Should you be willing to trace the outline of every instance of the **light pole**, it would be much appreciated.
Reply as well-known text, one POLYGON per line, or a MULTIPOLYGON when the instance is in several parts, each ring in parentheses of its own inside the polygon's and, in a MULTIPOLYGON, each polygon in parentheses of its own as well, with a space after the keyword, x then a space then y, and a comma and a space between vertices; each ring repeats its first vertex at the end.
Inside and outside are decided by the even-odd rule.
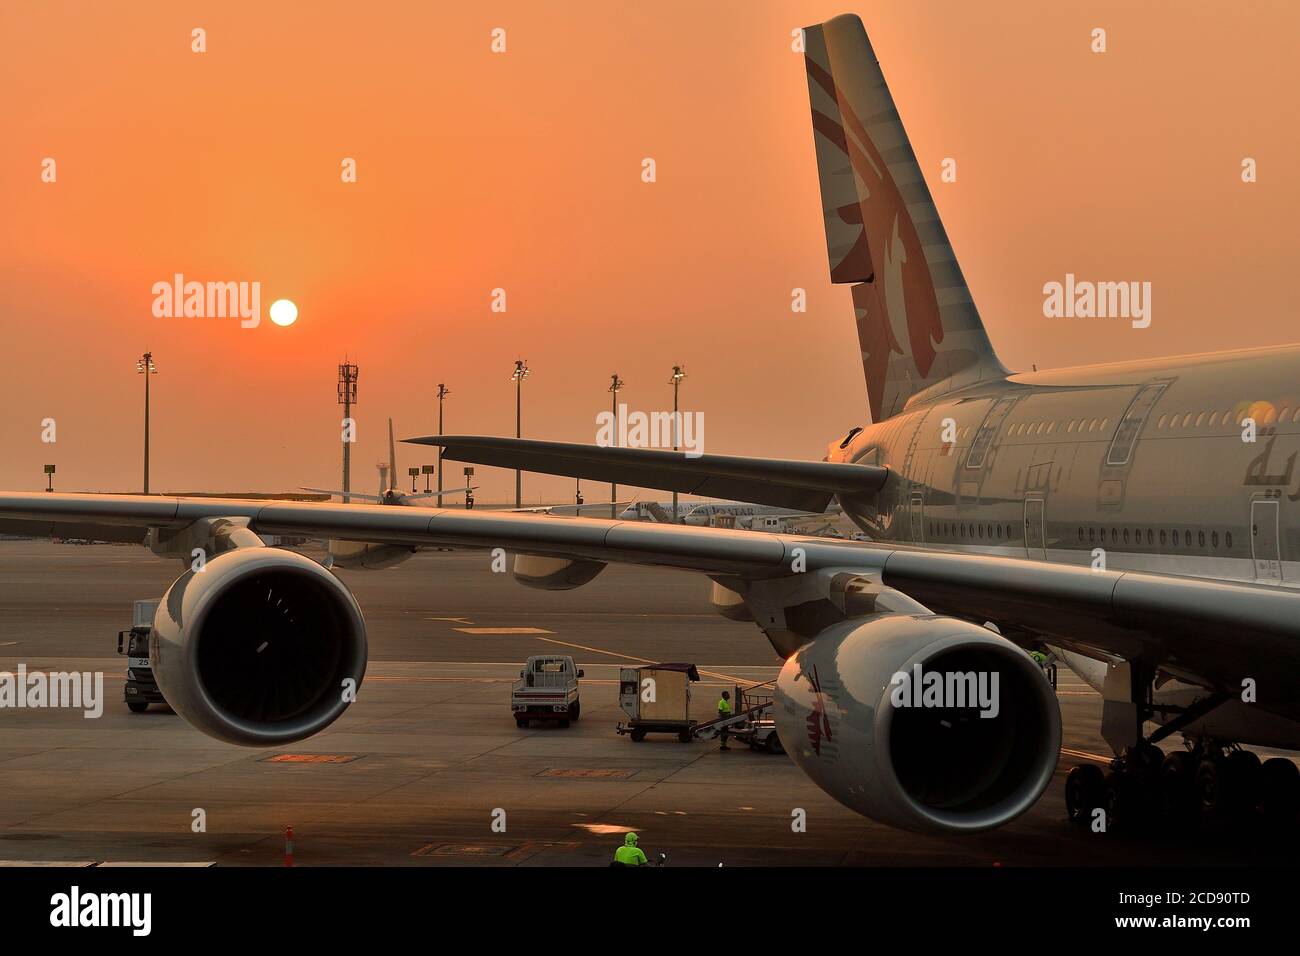
POLYGON ((137 361, 137 373, 144 375, 145 390, 144 395, 144 456, 143 479, 143 494, 149 495, 149 462, 150 440, 150 377, 158 373, 152 358, 152 352, 145 352, 137 361))
POLYGON ((344 406, 344 413, 342 494, 342 503, 350 503, 350 452, 354 430, 351 426, 352 406, 357 400, 358 365, 345 362, 337 367, 339 371, 337 401, 344 406))
MULTIPOLYGON (((674 400, 673 413, 673 450, 677 452, 679 445, 679 433, 680 425, 679 404, 678 400, 680 383, 685 377, 684 366, 675 365, 669 382, 673 387, 674 400)), ((673 523, 680 523, 678 508, 678 492, 674 491, 672 497, 672 507, 673 523)))
MULTIPOLYGON (((443 413, 444 399, 451 393, 444 383, 439 383, 437 395, 439 403, 439 418, 438 422, 439 436, 443 436, 443 413)), ((437 478, 437 489, 439 493, 437 501, 440 507, 442 500, 443 483, 442 466, 442 449, 440 445, 437 450, 436 474, 437 478)))
MULTIPOLYGON (((611 383, 608 389, 612 396, 613 426, 613 447, 618 447, 619 443, 618 437, 619 431, 618 396, 619 391, 624 387, 625 382, 619 378, 618 374, 614 373, 611 377, 611 383)), ((611 481, 611 520, 616 519, 617 484, 611 481)))
MULTIPOLYGON (((531 370, 527 367, 526 360, 520 359, 515 362, 512 378, 516 385, 516 439, 521 438, 521 392, 523 380, 529 376, 531 370)), ((515 506, 519 510, 522 506, 521 495, 521 471, 516 468, 515 492, 516 490, 515 506)))

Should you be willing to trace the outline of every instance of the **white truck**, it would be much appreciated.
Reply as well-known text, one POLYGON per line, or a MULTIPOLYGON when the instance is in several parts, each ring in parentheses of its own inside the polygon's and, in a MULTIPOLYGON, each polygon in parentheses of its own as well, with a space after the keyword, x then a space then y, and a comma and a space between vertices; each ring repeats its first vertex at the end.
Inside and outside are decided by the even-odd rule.
POLYGON ((584 676, 584 671, 576 668, 572 657, 561 655, 539 655, 528 658, 519 678, 512 686, 511 704, 517 727, 526 728, 532 719, 557 721, 560 727, 568 727, 571 721, 578 720, 581 712, 578 680, 584 676))

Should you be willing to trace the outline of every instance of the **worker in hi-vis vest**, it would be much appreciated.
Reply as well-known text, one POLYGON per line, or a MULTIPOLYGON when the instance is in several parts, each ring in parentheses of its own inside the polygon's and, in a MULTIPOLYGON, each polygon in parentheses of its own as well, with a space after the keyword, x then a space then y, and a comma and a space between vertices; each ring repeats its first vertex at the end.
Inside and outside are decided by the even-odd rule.
MULTIPOLYGON (((724 690, 717 704, 717 709, 718 719, 722 719, 731 716, 732 712, 732 707, 730 703, 730 696, 729 692, 724 690)), ((727 743, 727 734, 724 729, 720 735, 720 750, 729 750, 727 743)))
POLYGON ((638 839, 636 832, 628 832, 625 836, 623 845, 617 848, 614 857, 615 864, 627 866, 636 866, 647 865, 648 861, 646 855, 637 847, 638 839))

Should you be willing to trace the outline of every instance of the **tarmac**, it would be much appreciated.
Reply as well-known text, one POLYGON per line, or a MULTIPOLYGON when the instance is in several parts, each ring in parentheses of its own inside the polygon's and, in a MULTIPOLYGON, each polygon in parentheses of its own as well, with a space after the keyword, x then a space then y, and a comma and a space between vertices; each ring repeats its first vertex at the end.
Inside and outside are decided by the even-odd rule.
POLYGON ((616 734, 618 667, 656 661, 694 661, 705 677, 694 689, 693 707, 706 719, 721 689, 775 678, 780 660, 755 626, 725 620, 709 609, 707 579, 678 571, 612 566, 588 586, 571 592, 538 592, 490 570, 487 552, 425 552, 388 571, 339 572, 367 614, 371 660, 357 702, 327 731, 291 747, 255 751, 210 740, 160 705, 132 715, 121 700, 126 659, 115 655, 116 633, 130 626, 132 600, 160 597, 181 568, 137 547, 0 540, 0 669, 103 672, 106 704, 97 720, 70 709, 0 709, 0 861, 15 864, 125 865, 146 863, 280 866, 285 863, 285 827, 293 827, 294 865, 606 866, 629 828, 652 858, 666 852, 669 866, 1007 866, 1290 863, 1295 845, 1252 832, 1149 837, 1092 833, 1065 820, 1064 776, 1075 762, 1108 762, 1099 731, 1101 698, 1063 667, 1058 680, 1065 739, 1053 784, 1031 810, 1006 828, 973 836, 927 836, 903 832, 858 816, 823 793, 785 756, 652 735, 641 744, 616 734), (510 685, 527 655, 571 653, 586 675, 581 685, 582 719, 566 729, 553 725, 516 729, 509 707, 510 685), (798 810, 806 815, 806 831, 791 826, 798 810))

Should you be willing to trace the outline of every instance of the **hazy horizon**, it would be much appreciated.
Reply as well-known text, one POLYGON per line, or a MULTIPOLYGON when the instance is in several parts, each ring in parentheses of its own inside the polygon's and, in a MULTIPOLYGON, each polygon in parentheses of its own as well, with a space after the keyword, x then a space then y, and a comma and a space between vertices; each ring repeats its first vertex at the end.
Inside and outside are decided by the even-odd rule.
MULTIPOLYGON (((706 415, 706 452, 814 459, 868 413, 848 288, 829 283, 803 58, 791 50, 791 30, 851 10, 863 18, 983 319, 1003 363, 1018 370, 1287 343, 1297 337, 1289 283, 1300 194, 1293 168, 1300 132, 1283 109, 1299 80, 1300 7, 1288 3, 1092 4, 1085 10, 1030 3, 665 2, 650 10, 593 3, 460 5, 317 3, 307 30, 298 8, 240 2, 220 6, 150 0, 123 6, 26 2, 0 8, 0 204, 0 323, 6 355, 0 489, 42 490, 44 463, 57 464, 56 489, 139 490, 143 389, 134 361, 153 350, 152 490, 281 491, 340 483, 336 366, 347 357, 361 366, 351 486, 373 494, 392 415, 399 438, 437 433, 436 383, 448 384, 447 433, 514 435, 513 361, 525 357, 534 372, 524 386, 524 437, 591 443, 616 371, 629 409, 671 409, 670 368, 683 363, 682 409, 706 415), (152 286, 179 273, 196 281, 261 282, 262 308, 285 296, 301 310, 295 326, 242 328, 237 318, 155 318, 152 286), (1152 283, 1152 325, 1043 317, 1043 284, 1066 277, 1152 283), (1108 52, 1090 52, 1092 28, 1107 29, 1108 52), (1241 182, 1242 158, 1258 161, 1258 183, 1241 182), (794 288, 806 289, 807 313, 790 312, 794 288), (507 313, 490 311, 495 288, 507 290, 507 313), (356 159, 357 182, 341 182, 343 159, 356 159), (194 27, 206 29, 206 53, 191 52, 194 27), (41 182, 44 158, 57 161, 57 182, 41 182), (57 422, 57 443, 40 441, 45 418, 57 422), (495 27, 506 29, 506 53, 490 50, 495 27), (940 180, 943 159, 956 159, 957 181, 940 180), (641 181, 643 158, 655 159, 657 182, 641 181)), ((513 473, 476 465, 477 502, 513 502, 513 473)), ((573 479, 524 475, 524 500, 572 501, 573 479)), ((410 487, 404 468, 433 462, 432 449, 398 445, 398 486, 410 487)), ((583 482, 587 503, 608 497, 608 485, 583 482)), ((460 463, 449 463, 445 487, 463 486, 460 463)))

